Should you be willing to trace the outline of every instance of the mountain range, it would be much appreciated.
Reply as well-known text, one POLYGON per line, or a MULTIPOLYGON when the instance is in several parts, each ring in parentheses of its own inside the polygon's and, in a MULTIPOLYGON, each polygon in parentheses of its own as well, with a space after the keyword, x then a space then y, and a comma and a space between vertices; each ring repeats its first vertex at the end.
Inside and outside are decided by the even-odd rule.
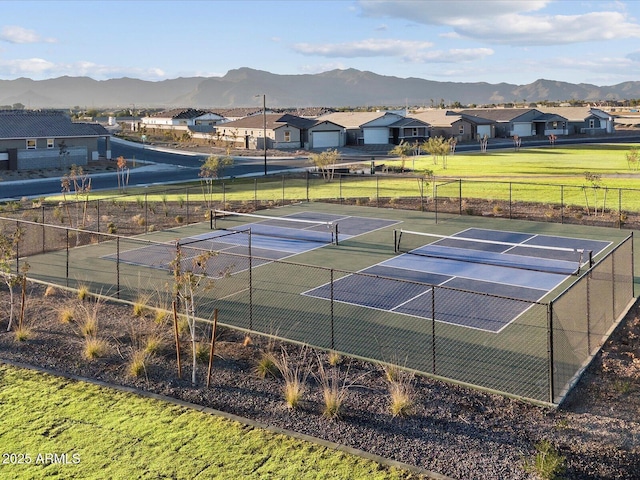
POLYGON ((576 84, 540 79, 525 86, 505 83, 493 84, 482 82, 440 82, 417 78, 405 78, 379 75, 371 72, 352 69, 329 71, 317 74, 281 75, 248 68, 233 69, 221 77, 194 77, 170 79, 156 82, 130 78, 95 80, 88 77, 62 77, 44 80, 21 78, 13 80, 0 80, 0 107, 21 103, 27 108, 70 108, 77 106, 84 108, 162 108, 188 107, 206 109, 262 106, 262 95, 266 96, 267 106, 273 108, 320 106, 329 107, 398 106, 434 106, 443 102, 448 105, 453 103, 485 105, 518 102, 563 101, 576 100, 591 102, 640 98, 640 81, 632 81, 610 86, 598 86, 584 83, 576 84))

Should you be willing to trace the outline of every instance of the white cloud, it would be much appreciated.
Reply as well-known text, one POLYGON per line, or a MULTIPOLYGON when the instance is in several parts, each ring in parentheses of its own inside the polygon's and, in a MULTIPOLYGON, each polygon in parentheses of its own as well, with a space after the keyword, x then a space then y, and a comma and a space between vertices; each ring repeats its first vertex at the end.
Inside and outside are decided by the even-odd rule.
POLYGON ((0 32, 0 40, 9 43, 18 44, 41 43, 55 43, 55 39, 47 38, 43 38, 35 32, 18 26, 4 26, 0 32))
POLYGON ((630 38, 640 38, 640 25, 621 12, 615 11, 588 12, 575 15, 543 15, 538 12, 551 2, 545 0, 531 1, 470 1, 458 0, 419 2, 411 0, 361 0, 360 5, 364 14, 368 16, 408 19, 421 24, 447 26, 452 27, 452 33, 469 38, 490 43, 516 45, 551 45, 630 38))
POLYGON ((306 55, 315 55, 327 57, 343 57, 348 58, 361 57, 404 56, 416 51, 421 51, 434 45, 430 42, 408 41, 400 40, 367 39, 360 41, 332 44, 320 44, 300 43, 293 46, 294 51, 306 55))
POLYGON ((18 77, 23 76, 38 76, 43 75, 55 68, 55 64, 40 58, 32 58, 30 59, 24 59, 0 61, 0 73, 3 76, 14 76, 18 77))
POLYGON ((467 25, 456 27, 456 31, 464 36, 481 39, 491 43, 518 45, 550 45, 565 44, 628 38, 640 38, 640 25, 628 23, 622 14, 615 12, 595 12, 582 15, 542 16, 533 17, 517 15, 504 15, 494 24, 478 22, 471 22, 467 25))
POLYGON ((360 0, 359 4, 365 16, 400 18, 424 24, 437 25, 451 25, 464 24, 470 21, 481 21, 494 19, 501 15, 536 11, 542 9, 551 2, 547 0, 513 1, 498 0, 488 1, 466 0, 432 0, 428 1, 404 0, 360 0))
POLYGON ((156 68, 131 68, 102 65, 91 62, 77 62, 69 64, 59 64, 39 58, 29 58, 31 59, 0 60, 0 77, 11 77, 15 78, 23 76, 35 79, 50 78, 62 76, 87 76, 98 80, 125 76, 150 80, 158 80, 166 78, 166 74, 163 70, 156 68))
POLYGON ((494 50, 487 48, 471 48, 467 49, 435 50, 414 55, 413 57, 407 59, 407 60, 418 63, 457 63, 481 60, 494 54, 494 50))

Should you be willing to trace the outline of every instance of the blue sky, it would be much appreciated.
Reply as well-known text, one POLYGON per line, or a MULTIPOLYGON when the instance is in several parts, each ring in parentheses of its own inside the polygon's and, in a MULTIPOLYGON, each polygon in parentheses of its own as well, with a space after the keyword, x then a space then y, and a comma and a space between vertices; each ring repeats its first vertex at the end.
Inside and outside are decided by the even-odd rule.
POLYGON ((0 1, 0 79, 30 78, 38 80, 63 76, 88 76, 97 80, 126 77, 155 81, 186 76, 222 76, 231 69, 248 67, 278 74, 313 74, 335 69, 353 68, 402 78, 413 77, 439 81, 527 84, 540 78, 577 83, 608 85, 640 79, 640 1, 522 0, 495 1, 417 0, 234 0, 54 1, 0 1))

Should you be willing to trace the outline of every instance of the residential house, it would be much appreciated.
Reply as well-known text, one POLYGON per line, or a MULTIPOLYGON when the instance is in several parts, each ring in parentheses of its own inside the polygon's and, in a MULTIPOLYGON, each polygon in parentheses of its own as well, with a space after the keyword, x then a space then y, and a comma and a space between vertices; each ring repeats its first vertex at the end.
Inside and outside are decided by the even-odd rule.
POLYGON ((379 145, 398 144, 403 140, 407 142, 424 141, 429 135, 429 125, 419 119, 405 117, 399 113, 387 112, 335 112, 318 117, 318 121, 328 121, 344 127, 346 134, 345 145, 379 145))
POLYGON ((89 161, 99 160, 99 149, 104 148, 107 159, 111 159, 110 134, 103 126, 96 123, 73 123, 69 116, 61 112, 54 111, 7 110, 0 112, 0 170, 23 170, 57 168, 65 168, 75 164, 79 166, 87 165, 89 161))
POLYGON ((264 138, 268 149, 297 149, 304 148, 311 149, 339 147, 345 145, 345 129, 339 125, 326 120, 304 118, 289 114, 269 113, 253 115, 234 121, 221 124, 216 127, 215 137, 236 147, 260 150, 264 148, 264 138))
POLYGON ((551 134, 560 135, 568 135, 567 119, 559 115, 548 113, 544 113, 537 109, 531 108, 496 108, 494 109, 473 109, 458 111, 456 113, 464 116, 469 119, 478 118, 493 121, 495 126, 495 136, 505 138, 512 137, 516 135, 520 137, 547 136, 551 134))
POLYGON ((587 106, 581 106, 575 107, 570 106, 566 107, 539 107, 545 113, 551 113, 559 115, 566 118, 568 135, 578 134, 595 135, 615 133, 614 116, 600 109, 587 106))
POLYGON ((216 113, 190 108, 184 109, 175 109, 156 113, 150 116, 141 119, 141 127, 154 130, 160 130, 177 131, 185 133, 190 131, 207 132, 212 132, 215 125, 224 121, 224 117, 216 113))
POLYGON ((410 117, 420 120, 430 125, 431 137, 455 138, 459 142, 466 142, 482 139, 486 134, 487 138, 495 138, 495 121, 475 116, 469 116, 442 109, 431 109, 410 114, 410 117))

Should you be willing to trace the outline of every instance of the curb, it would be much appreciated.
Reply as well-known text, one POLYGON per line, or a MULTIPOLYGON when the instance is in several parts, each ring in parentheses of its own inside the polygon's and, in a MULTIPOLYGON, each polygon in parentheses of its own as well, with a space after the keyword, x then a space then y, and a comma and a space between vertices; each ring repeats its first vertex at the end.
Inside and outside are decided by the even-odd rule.
POLYGON ((130 387, 113 384, 99 380, 61 372, 46 368, 0 358, 0 363, 18 368, 31 370, 57 377, 91 384, 105 388, 156 400, 219 417, 255 428, 262 429, 277 434, 284 435, 311 443, 330 449, 339 451, 360 457, 390 467, 401 469, 419 475, 423 478, 435 480, 454 480, 451 478, 438 473, 366 452, 361 450, 297 432, 266 424, 219 410, 184 401, 163 395, 130 387))

